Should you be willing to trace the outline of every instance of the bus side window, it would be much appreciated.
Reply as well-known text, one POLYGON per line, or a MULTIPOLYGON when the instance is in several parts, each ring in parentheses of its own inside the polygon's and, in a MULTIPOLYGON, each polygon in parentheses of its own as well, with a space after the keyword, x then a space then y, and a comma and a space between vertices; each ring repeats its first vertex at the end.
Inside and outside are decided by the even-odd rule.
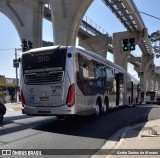
POLYGON ((96 64, 95 74, 96 82, 96 87, 100 87, 100 75, 101 77, 100 73, 101 73, 99 68, 99 64, 97 62, 96 64))
POLYGON ((105 89, 107 76, 106 70, 105 66, 104 68, 103 66, 101 70, 102 72, 102 78, 103 86, 105 89))
POLYGON ((94 64, 93 60, 87 58, 84 56, 80 55, 78 56, 79 68, 79 73, 77 73, 77 82, 78 86, 84 95, 90 95, 96 92, 92 91, 94 90, 94 84, 95 86, 94 82, 95 78, 94 71, 94 64))
POLYGON ((82 70, 82 74, 83 78, 87 79, 88 77, 88 64, 84 62, 82 62, 82 68, 81 66, 82 70))
POLYGON ((84 57, 81 56, 83 55, 78 54, 79 70, 79 78, 81 79, 85 79, 83 78, 87 79, 88 77, 88 66, 87 62, 84 58, 84 57))
POLYGON ((104 85, 105 87, 106 80, 106 76, 107 76, 104 66, 97 63, 97 65, 95 71, 96 86, 100 88, 105 88, 104 85))
POLYGON ((111 95, 115 94, 115 85, 116 87, 115 77, 113 73, 114 72, 113 68, 107 67, 106 70, 107 75, 106 84, 106 88, 107 92, 111 95))

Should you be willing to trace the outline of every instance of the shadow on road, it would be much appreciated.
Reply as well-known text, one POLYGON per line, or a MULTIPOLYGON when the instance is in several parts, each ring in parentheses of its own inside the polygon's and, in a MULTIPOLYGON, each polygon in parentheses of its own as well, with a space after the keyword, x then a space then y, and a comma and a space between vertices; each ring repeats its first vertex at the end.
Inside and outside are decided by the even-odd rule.
POLYGON ((33 129, 37 130, 54 133, 69 135, 84 137, 96 138, 103 139, 107 139, 112 135, 118 130, 121 128, 138 123, 148 121, 148 116, 149 112, 154 108, 152 107, 144 106, 137 106, 139 107, 129 108, 125 108, 121 109, 113 110, 107 114, 102 116, 98 118, 90 117, 85 117, 80 119, 74 118, 66 120, 58 120, 54 123, 51 121, 46 124, 42 124, 38 126, 37 126, 33 129))
POLYGON ((149 107, 144 116, 143 118, 143 116, 137 117, 138 118, 131 123, 133 124, 128 127, 132 128, 125 134, 125 138, 133 138, 139 136, 140 132, 144 131, 146 134, 145 130, 152 130, 152 127, 145 127, 146 123, 147 122, 153 120, 160 119, 160 106, 155 105, 151 105, 149 104, 142 107, 145 107, 143 108, 149 107))
MULTIPOLYGON (((130 108, 122 108, 114 110, 112 110, 108 113, 97 118, 89 116, 88 117, 78 118, 74 118, 63 120, 59 120, 54 117, 53 116, 38 120, 38 119, 34 120, 35 116, 28 116, 24 115, 18 116, 13 116, 9 118, 11 120, 17 125, 6 130, 1 126, 2 127, 0 130, 0 135, 27 129, 30 129, 47 132, 54 133, 69 135, 83 137, 85 137, 103 139, 107 139, 112 135, 118 130, 124 127, 138 123, 148 121, 148 116, 151 110, 156 108, 157 107, 147 106, 136 106, 138 107, 130 108), (28 119, 29 117, 30 121, 26 122, 23 122, 23 120, 28 119)), ((10 123, 5 118, 4 124, 10 123)), ((138 129, 139 131, 142 129, 138 129)))

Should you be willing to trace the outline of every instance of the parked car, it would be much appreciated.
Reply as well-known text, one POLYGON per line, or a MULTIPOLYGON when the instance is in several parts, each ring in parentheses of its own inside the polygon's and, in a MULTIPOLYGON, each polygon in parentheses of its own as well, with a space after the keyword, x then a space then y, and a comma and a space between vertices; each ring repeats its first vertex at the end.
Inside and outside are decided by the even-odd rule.
POLYGON ((3 102, 0 101, 0 122, 4 121, 3 120, 3 118, 6 112, 6 108, 3 102))

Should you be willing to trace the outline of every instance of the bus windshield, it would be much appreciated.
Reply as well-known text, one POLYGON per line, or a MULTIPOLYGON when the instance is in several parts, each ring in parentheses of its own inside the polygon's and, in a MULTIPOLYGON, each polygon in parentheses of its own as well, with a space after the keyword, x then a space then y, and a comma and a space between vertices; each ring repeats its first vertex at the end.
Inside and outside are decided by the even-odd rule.
POLYGON ((146 96, 155 96, 155 92, 153 92, 147 91, 146 94, 146 96))
POLYGON ((59 70, 64 70, 65 66, 66 56, 66 49, 63 49, 59 51, 59 49, 55 49, 55 50, 37 52, 27 53, 23 54, 22 61, 23 69, 24 73, 26 73, 35 70, 41 70, 53 68, 59 68, 59 70))

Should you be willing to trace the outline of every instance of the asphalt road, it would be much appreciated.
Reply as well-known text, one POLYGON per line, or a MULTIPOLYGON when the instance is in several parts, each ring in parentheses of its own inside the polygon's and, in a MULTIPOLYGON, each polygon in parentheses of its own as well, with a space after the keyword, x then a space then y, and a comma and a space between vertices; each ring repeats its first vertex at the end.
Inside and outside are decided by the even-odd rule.
MULTIPOLYGON (((135 107, 123 108, 112 110, 108 113, 98 118, 93 117, 77 118, 70 119, 66 120, 57 120, 54 116, 48 117, 44 117, 42 116, 38 117, 34 117, 23 115, 19 111, 7 110, 3 124, 0 125, 0 149, 98 149, 104 145, 105 141, 109 138, 118 130, 123 127, 146 121, 155 119, 160 118, 160 106, 154 105, 141 105, 135 107)), ((66 156, 58 155, 54 156, 57 157, 88 157, 88 155, 64 155, 66 156)), ((63 154, 63 150, 59 152, 63 154)), ((51 157, 54 157, 53 154, 51 157)))

